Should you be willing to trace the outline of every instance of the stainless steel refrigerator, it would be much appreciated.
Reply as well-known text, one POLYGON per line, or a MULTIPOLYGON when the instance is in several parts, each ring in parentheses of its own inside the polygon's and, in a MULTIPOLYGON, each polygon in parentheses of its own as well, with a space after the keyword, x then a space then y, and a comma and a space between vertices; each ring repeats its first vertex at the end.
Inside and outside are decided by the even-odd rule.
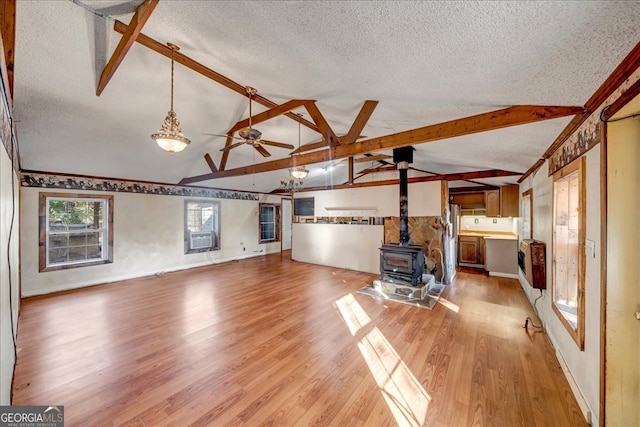
POLYGON ((446 234, 444 241, 446 247, 445 268, 444 283, 449 284, 453 280, 458 262, 458 238, 460 219, 460 206, 456 204, 450 204, 449 209, 449 215, 447 228, 451 232, 446 234))

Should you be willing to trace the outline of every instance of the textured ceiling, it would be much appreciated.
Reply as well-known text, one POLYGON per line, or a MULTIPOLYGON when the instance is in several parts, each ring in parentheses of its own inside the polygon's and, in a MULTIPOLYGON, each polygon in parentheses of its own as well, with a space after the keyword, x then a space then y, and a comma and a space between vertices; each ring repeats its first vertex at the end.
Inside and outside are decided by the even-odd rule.
MULTIPOLYGON (((640 2, 589 1, 518 2, 302 1, 160 1, 142 31, 150 38, 179 45, 183 54, 243 85, 249 85, 278 104, 291 99, 314 99, 336 134, 347 133, 365 99, 380 101, 362 134, 374 137, 519 104, 582 106, 640 40, 640 2)), ((218 165, 225 139, 204 133, 225 133, 235 122, 248 116, 248 99, 176 63, 174 108, 191 145, 181 153, 169 154, 159 149, 148 136, 159 128, 169 108, 170 60, 136 42, 99 98, 95 94, 98 78, 121 37, 113 28, 113 18, 128 24, 139 2, 106 1, 17 1, 14 106, 23 169, 175 183, 186 177, 210 172, 203 156, 208 152, 218 165)), ((570 117, 418 145, 413 167, 442 174, 493 168, 525 172, 545 151, 569 121, 570 117)), ((267 192, 277 188, 285 170, 246 176, 205 181, 197 185, 267 192)), ((266 139, 298 145, 298 124, 289 118, 281 117, 256 125, 266 139)), ((347 168, 343 164, 326 173, 322 164, 307 166, 311 171, 305 185, 341 184, 347 180, 347 168)), ((263 157, 248 145, 232 149, 226 169, 264 161, 263 157)), ((301 144, 317 140, 320 135, 302 127, 301 144)), ((268 147, 273 159, 289 156, 289 150, 268 147)), ((515 182, 515 178, 484 180, 493 184, 515 182)), ((254 114, 266 109, 254 102, 254 114)))

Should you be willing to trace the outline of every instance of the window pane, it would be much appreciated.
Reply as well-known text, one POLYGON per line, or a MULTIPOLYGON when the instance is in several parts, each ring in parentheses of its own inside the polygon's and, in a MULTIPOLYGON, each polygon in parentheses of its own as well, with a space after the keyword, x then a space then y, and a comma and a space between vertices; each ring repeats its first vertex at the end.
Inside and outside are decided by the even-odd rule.
POLYGON ((185 252, 218 249, 219 238, 218 234, 219 226, 219 202, 207 202, 185 201, 185 252), (202 245, 204 241, 204 237, 199 235, 194 237, 193 233, 211 233, 208 238, 212 245, 202 245))
MULTIPOLYGON (((46 254, 46 263, 40 265, 41 272, 49 267, 55 267, 59 264, 72 265, 88 261, 103 260, 109 263, 111 255, 108 247, 103 247, 110 234, 108 223, 107 200, 113 200, 110 196, 96 196, 96 198, 75 198, 47 197, 42 200, 46 202, 46 208, 42 211, 46 211, 45 248, 42 255, 46 254)), ((44 256, 40 259, 45 261, 44 256)))
POLYGON ((64 263, 68 261, 68 250, 65 246, 60 248, 50 249, 48 253, 49 255, 49 263, 64 263))

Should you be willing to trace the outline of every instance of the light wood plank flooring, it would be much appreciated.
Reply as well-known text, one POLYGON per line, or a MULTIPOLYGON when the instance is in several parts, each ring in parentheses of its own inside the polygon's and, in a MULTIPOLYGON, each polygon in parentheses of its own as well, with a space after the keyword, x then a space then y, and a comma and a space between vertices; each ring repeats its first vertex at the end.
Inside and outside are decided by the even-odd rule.
POLYGON ((534 314, 516 280, 492 277, 466 270, 459 272, 453 284, 448 286, 433 312, 357 294, 356 290, 376 278, 370 274, 294 262, 277 254, 23 300, 19 328, 19 350, 14 383, 14 405, 65 405, 66 426, 205 426, 209 425, 332 426, 586 426, 545 334, 524 331, 525 318, 534 314))

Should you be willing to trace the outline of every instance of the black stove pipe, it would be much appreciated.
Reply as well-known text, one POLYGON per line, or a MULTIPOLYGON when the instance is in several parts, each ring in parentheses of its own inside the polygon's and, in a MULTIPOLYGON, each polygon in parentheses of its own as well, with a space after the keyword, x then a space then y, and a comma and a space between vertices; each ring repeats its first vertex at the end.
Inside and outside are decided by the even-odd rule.
POLYGON ((407 246, 409 242, 410 238, 408 223, 408 181, 407 177, 408 173, 408 168, 401 168, 399 163, 399 173, 400 179, 399 194, 400 214, 399 212, 400 222, 400 245, 407 246))
POLYGON ((400 209, 399 213, 400 229, 400 246, 407 246, 409 242, 410 238, 408 223, 409 216, 408 207, 408 166, 413 160, 413 154, 414 148, 411 146, 404 147, 393 149, 393 159, 396 164, 399 171, 399 179, 400 183, 399 190, 399 199, 400 209))

